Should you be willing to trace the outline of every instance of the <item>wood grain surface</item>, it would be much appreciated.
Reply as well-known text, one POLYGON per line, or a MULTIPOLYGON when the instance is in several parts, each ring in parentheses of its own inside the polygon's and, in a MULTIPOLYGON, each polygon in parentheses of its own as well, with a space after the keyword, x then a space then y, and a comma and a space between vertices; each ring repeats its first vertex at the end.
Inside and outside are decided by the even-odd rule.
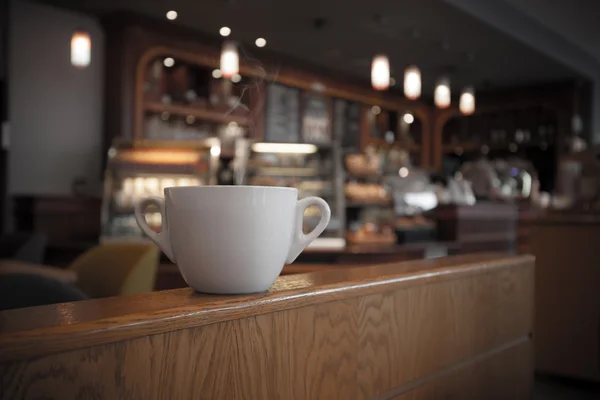
POLYGON ((413 390, 409 390, 392 398, 392 400, 449 399, 483 399, 488 400, 531 399, 532 393, 532 388, 530 379, 532 359, 533 354, 531 341, 522 341, 501 352, 494 351, 471 362, 460 364, 437 376, 433 377, 428 384, 422 384, 413 390))
MULTIPOLYGON (((184 290, 86 302, 85 310, 98 316, 113 315, 99 320, 81 315, 83 308, 71 314, 80 322, 40 321, 37 328, 33 322, 17 324, 15 314, 2 319, 2 360, 0 364, 0 399, 376 399, 468 398, 463 394, 480 393, 496 399, 494 390, 506 381, 515 387, 502 393, 517 394, 510 399, 528 399, 532 379, 530 341, 532 327, 534 270, 532 257, 495 257, 489 255, 451 258, 393 265, 322 272, 280 278, 270 293, 253 296, 191 296, 184 290), (124 336, 119 324, 138 325, 137 330, 124 336), (72 332, 70 346, 61 340, 59 332, 72 332), (265 306, 264 297, 286 306, 265 306), (118 311, 107 311, 121 300, 118 311), (154 306, 147 300, 160 294, 154 306), (51 346, 50 352, 39 345, 51 346), (26 342, 16 340, 25 335, 26 342)), ((40 316, 51 307, 20 310, 20 318, 40 316)))
POLYGON ((455 279, 515 264, 529 264, 533 259, 529 256, 516 257, 479 254, 360 268, 345 268, 337 270, 279 277, 268 292, 241 296, 208 295, 196 293, 189 289, 184 289, 37 307, 24 310, 12 310, 0 312, 0 362, 21 357, 34 356, 132 338, 138 336, 165 332, 176 328, 181 329, 325 302, 450 279, 455 279))
POLYGON ((535 317, 536 331, 535 351, 536 355, 535 366, 540 372, 600 382, 600 255, 599 247, 600 224, 590 223, 578 217, 569 224, 566 217, 536 221, 530 244, 539 266, 536 273, 536 313, 535 317))

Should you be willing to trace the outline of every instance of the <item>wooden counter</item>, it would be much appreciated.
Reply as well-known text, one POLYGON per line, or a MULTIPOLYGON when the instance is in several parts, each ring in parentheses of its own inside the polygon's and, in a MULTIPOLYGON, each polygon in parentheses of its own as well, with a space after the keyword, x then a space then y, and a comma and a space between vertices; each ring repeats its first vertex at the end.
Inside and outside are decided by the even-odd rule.
POLYGON ((358 268, 352 268, 280 277, 267 293, 237 296, 203 295, 184 289, 0 312, 0 399, 79 398, 108 399, 399 399, 450 398, 473 399, 530 399, 532 382, 532 325, 534 264, 532 256, 472 255, 358 268))
POLYGON ((472 206, 450 205, 440 205, 430 213, 430 217, 437 221, 438 239, 445 241, 454 241, 460 243, 461 252, 466 253, 490 251, 501 252, 514 252, 516 248, 519 213, 517 204, 489 201, 481 201, 472 206))
POLYGON ((536 258, 536 312, 535 316, 536 334, 535 367, 540 372, 593 381, 600 382, 600 215, 563 213, 549 215, 534 222, 531 237, 531 249, 536 258))
POLYGON ((352 244, 340 249, 308 249, 301 253, 297 260, 298 263, 334 263, 347 265, 352 264, 370 265, 384 263, 433 258, 444 256, 458 252, 459 248, 458 242, 449 241, 445 242, 425 242, 419 243, 386 245, 352 244))

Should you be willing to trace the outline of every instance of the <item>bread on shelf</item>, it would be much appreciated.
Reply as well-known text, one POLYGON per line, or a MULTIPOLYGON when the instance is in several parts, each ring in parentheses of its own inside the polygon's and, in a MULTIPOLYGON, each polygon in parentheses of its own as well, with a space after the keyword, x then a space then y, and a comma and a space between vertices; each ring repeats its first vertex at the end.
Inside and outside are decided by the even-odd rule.
POLYGON ((388 203, 392 200, 389 194, 382 185, 371 183, 366 183, 348 182, 345 186, 345 194, 348 199, 353 202, 376 203, 388 203))

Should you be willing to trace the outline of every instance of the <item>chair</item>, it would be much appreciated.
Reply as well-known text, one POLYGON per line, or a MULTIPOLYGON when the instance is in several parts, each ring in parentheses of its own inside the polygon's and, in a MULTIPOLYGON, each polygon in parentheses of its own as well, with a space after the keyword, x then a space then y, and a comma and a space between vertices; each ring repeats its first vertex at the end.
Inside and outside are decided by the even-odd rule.
POLYGON ((38 234, 20 232, 5 235, 0 238, 0 258, 5 259, 12 259, 20 261, 38 264, 43 263, 47 240, 45 235, 37 233, 38 234))
POLYGON ((100 298, 153 291, 155 283, 159 259, 159 250, 154 244, 127 243, 111 243, 98 245, 77 258, 68 268, 76 272, 78 276, 77 285, 82 291, 92 298, 100 298))

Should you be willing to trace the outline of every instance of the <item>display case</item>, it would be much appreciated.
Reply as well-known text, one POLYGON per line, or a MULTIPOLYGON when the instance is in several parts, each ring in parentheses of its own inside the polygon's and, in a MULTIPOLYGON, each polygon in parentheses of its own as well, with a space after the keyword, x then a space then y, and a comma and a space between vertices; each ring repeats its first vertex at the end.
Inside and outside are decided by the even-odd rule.
MULTIPOLYGON (((343 191, 342 187, 340 151, 338 146, 323 146, 319 147, 313 144, 287 143, 268 143, 263 142, 252 144, 244 184, 262 186, 280 186, 297 188, 299 192, 299 198, 314 196, 322 197, 329 205, 332 213, 330 222, 326 229, 311 247, 342 247, 346 244, 344 240, 345 222, 343 191)), ((307 233, 314 229, 320 220, 320 210, 316 207, 309 207, 305 213, 303 231, 307 233)))
MULTIPOLYGON (((217 137, 221 144, 220 155, 216 161, 216 184, 280 185, 298 187, 301 197, 313 195, 323 197, 332 208, 332 220, 321 238, 337 240, 336 244, 345 243, 347 209, 346 205, 343 155, 361 153, 369 142, 384 147, 389 145, 389 130, 394 131, 393 144, 406 143, 417 165, 427 165, 430 147, 429 107, 425 102, 411 101, 391 93, 374 92, 369 86, 296 65, 293 60, 282 62, 262 54, 259 60, 239 51, 239 73, 224 78, 220 68, 221 44, 214 44, 168 35, 151 27, 123 25, 115 21, 120 33, 114 37, 113 43, 120 43, 115 52, 120 55, 121 63, 108 71, 114 84, 108 87, 119 103, 111 103, 107 124, 110 135, 121 135, 147 141, 166 141, 177 147, 217 137), (302 154, 291 152, 259 152, 250 149, 260 143, 313 146, 316 150, 302 154), (123 89, 124 85, 131 88, 133 96, 123 89), (378 108, 382 111, 379 119, 375 118, 378 108), (410 144, 403 139, 414 138, 410 144)), ((106 202, 106 215, 116 216, 116 197, 106 202)), ((305 230, 318 221, 310 215, 317 210, 308 209, 305 230)), ((120 230, 106 222, 105 232, 111 233, 120 230)), ((385 206, 391 209, 391 202, 387 198, 385 206)), ((124 182, 115 182, 115 187, 124 186, 124 182)), ((117 189, 108 190, 112 197, 117 189)))
POLYGON ((362 121, 364 136, 362 147, 347 146, 344 149, 346 216, 347 228, 346 237, 349 242, 357 244, 391 244, 396 242, 394 228, 398 214, 394 207, 394 188, 389 182, 395 178, 403 178, 407 176, 412 165, 420 165, 422 161, 423 127, 421 120, 410 112, 387 109, 375 105, 369 107, 363 106, 362 121))
MULTIPOLYGON (((115 142, 108 151, 107 167, 105 173, 102 209, 102 240, 119 239, 130 240, 144 237, 136 222, 134 212, 134 205, 141 199, 147 196, 162 196, 166 187, 207 185, 216 183, 216 172, 220 149, 219 141, 214 138, 173 149, 170 144, 153 141, 115 142)), ((149 225, 159 230, 161 224, 161 216, 157 209, 149 208, 146 215, 149 225)))

